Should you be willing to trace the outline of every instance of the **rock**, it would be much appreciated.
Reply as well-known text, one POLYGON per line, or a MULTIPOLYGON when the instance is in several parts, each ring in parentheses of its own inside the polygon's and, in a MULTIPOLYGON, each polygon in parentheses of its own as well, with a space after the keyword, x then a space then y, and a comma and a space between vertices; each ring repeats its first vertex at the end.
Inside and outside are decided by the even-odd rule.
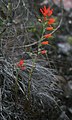
POLYGON ((58 43, 59 51, 59 53, 63 53, 64 54, 69 55, 69 50, 70 52, 71 48, 70 44, 66 43, 58 43))

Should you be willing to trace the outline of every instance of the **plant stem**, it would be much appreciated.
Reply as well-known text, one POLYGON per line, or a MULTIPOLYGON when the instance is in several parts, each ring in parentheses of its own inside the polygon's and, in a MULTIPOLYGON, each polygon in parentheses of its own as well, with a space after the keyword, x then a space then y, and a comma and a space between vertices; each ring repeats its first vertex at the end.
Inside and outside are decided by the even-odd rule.
POLYGON ((36 61, 37 59, 37 55, 35 55, 35 59, 34 57, 31 70, 29 74, 28 87, 28 98, 30 101, 30 93, 31 89, 30 91, 31 87, 31 82, 32 74, 34 70, 36 61))
POLYGON ((39 49, 41 46, 41 42, 42 42, 44 38, 43 39, 43 35, 45 31, 45 25, 43 23, 42 34, 42 35, 39 41, 40 41, 38 45, 38 51, 39 53, 39 49))

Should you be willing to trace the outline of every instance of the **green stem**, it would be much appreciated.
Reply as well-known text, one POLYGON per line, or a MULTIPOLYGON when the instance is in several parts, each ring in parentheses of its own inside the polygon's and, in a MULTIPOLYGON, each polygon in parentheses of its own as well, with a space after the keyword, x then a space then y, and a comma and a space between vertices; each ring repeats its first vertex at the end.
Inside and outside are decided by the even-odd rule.
POLYGON ((43 41, 44 37, 43 36, 45 32, 45 25, 43 23, 42 34, 42 35, 39 41, 40 41, 38 45, 38 51, 39 53, 39 49, 41 46, 41 42, 43 41))
POLYGON ((28 99, 30 99, 30 95, 31 87, 31 82, 32 74, 34 70, 36 61, 37 60, 37 56, 35 56, 35 60, 34 58, 31 70, 29 74, 28 87, 28 99))
MULTIPOLYGON (((37 55, 36 55, 33 61, 32 68, 29 75, 28 86, 28 97, 30 100, 30 95, 31 83, 32 74, 34 70, 36 61, 37 59, 37 55)), ((38 51, 39 53, 39 49, 41 45, 41 41, 43 41, 44 37, 43 39, 43 35, 45 31, 45 24, 43 24, 42 35, 39 41, 40 41, 38 45, 38 51)))

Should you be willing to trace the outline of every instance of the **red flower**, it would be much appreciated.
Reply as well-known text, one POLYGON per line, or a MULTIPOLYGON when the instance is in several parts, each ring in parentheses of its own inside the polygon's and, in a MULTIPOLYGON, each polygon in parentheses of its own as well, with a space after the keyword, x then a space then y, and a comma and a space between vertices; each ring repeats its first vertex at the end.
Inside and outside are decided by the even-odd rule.
POLYGON ((25 60, 20 60, 18 64, 16 65, 19 67, 23 65, 24 61, 25 60))
POLYGON ((48 45, 50 43, 48 41, 44 41, 40 43, 43 45, 48 45))
POLYGON ((49 16, 51 16, 53 12, 53 8, 52 10, 49 10, 48 15, 49 16))
POLYGON ((50 18, 48 22, 49 25, 53 24, 55 21, 55 19, 54 18, 50 18))
POLYGON ((43 36, 46 38, 52 37, 52 35, 51 34, 47 34, 43 36))
POLYGON ((54 27, 47 27, 46 30, 50 30, 49 31, 54 29, 52 28, 54 27))
POLYGON ((44 17, 49 16, 51 16, 53 12, 53 8, 51 11, 49 6, 47 9, 45 5, 44 8, 40 8, 40 12, 42 13, 44 17))
POLYGON ((48 52, 46 50, 42 50, 41 53, 42 54, 46 54, 48 52))
POLYGON ((24 61, 25 60, 20 60, 18 64, 17 65, 21 70, 25 70, 24 61))

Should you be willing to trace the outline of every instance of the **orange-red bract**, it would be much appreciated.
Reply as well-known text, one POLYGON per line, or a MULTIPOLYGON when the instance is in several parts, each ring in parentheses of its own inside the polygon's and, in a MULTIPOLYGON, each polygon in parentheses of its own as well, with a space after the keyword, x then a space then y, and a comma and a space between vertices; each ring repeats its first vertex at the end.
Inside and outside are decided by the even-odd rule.
POLYGON ((50 30, 49 31, 54 29, 52 28, 54 27, 47 27, 46 30, 50 30))
POLYGON ((54 18, 50 18, 48 22, 48 25, 50 25, 54 23, 55 21, 55 19, 54 18))
POLYGON ((42 13, 44 17, 49 16, 51 16, 53 12, 53 9, 51 9, 51 11, 49 6, 47 9, 45 5, 44 8, 40 8, 40 12, 42 13))
POLYGON ((43 36, 46 38, 49 38, 53 36, 51 34, 47 34, 43 36))
POLYGON ((48 41, 44 41, 40 43, 43 45, 48 45, 50 43, 48 41))

